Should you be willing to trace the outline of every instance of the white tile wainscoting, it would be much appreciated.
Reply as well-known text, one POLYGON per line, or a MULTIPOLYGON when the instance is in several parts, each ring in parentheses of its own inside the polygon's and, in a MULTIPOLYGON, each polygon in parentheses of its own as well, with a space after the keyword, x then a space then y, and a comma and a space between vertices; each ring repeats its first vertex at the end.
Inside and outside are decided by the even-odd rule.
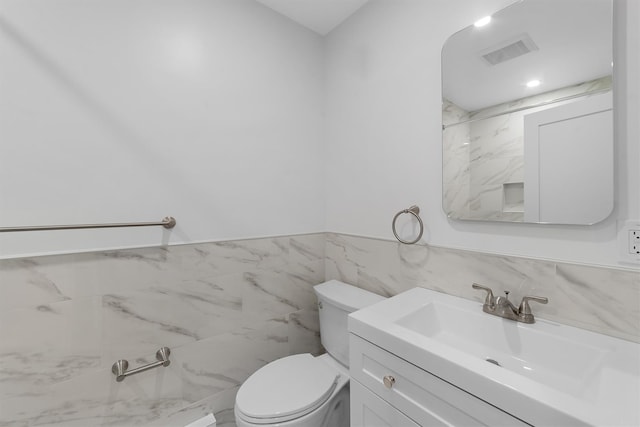
POLYGON ((505 290, 511 291, 510 299, 518 301, 525 295, 536 295, 548 297, 550 303, 546 305, 532 304, 532 311, 538 317, 633 341, 640 342, 640 271, 572 264, 518 257, 507 256, 421 245, 404 245, 391 241, 328 233, 327 237, 326 256, 326 279, 340 279, 385 296, 390 296, 418 286, 482 302, 485 294, 472 289, 471 284, 475 282, 491 287, 498 296, 505 290))
POLYGON ((550 297, 549 305, 532 307, 538 317, 640 342, 640 272, 503 256, 420 245, 409 246, 390 241, 330 233, 311 234, 247 240, 0 260, 0 426, 149 426, 184 425, 209 412, 215 413, 219 426, 234 425, 233 406, 236 389, 254 370, 275 359, 299 352, 321 353, 313 284, 336 278, 383 295, 393 295, 418 285, 481 302, 483 296, 471 288, 471 282, 483 283, 498 291, 511 290, 515 301, 526 293, 550 297), (171 348, 171 364, 116 382, 110 366, 118 359, 128 359, 132 368, 153 361, 156 350, 163 345, 171 348))
POLYGON ((185 425, 208 412, 214 412, 219 426, 234 425, 233 406, 236 389, 252 372, 272 360, 298 352, 320 353, 318 319, 312 286, 324 280, 324 234, 299 236, 27 258, 0 261, 0 426, 38 425, 81 426, 185 425), (151 370, 116 382, 110 366, 118 359, 128 359, 131 368, 155 361, 155 351, 162 346, 171 347, 170 366, 151 370))

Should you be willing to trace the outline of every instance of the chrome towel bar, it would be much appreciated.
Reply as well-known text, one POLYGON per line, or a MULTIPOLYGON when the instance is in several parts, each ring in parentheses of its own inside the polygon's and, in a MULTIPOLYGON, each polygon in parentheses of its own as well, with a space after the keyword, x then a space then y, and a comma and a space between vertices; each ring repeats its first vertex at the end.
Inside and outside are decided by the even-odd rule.
POLYGON ((536 104, 513 108, 505 111, 484 116, 476 117, 462 121, 448 124, 442 124, 442 130, 455 126, 467 123, 470 123, 487 119, 501 116, 517 112, 548 105, 570 100, 573 99, 607 92, 611 91, 611 88, 606 88, 602 89, 598 89, 582 93, 562 97, 547 101, 540 102, 536 104))
POLYGON ((158 226, 162 226, 167 229, 173 228, 176 224, 175 218, 169 216, 164 218, 161 222, 118 223, 102 224, 87 224, 65 225, 35 226, 2 227, 0 227, 0 232, 40 231, 62 230, 81 229, 108 228, 133 227, 158 226))
POLYGON ((392 221, 392 230, 394 235, 398 241, 404 244, 414 244, 418 242, 422 237, 424 230, 424 225, 422 220, 419 215, 420 209, 418 206, 414 205, 406 209, 402 210, 395 215, 392 221), (410 214, 414 216, 419 222, 420 230, 418 235, 415 240, 408 241, 401 239, 397 233, 396 228, 396 222, 398 218, 402 214, 410 214))
POLYGON ((170 357, 170 349, 167 347, 161 347, 156 353, 157 362, 155 362, 127 371, 129 365, 127 360, 120 359, 112 365, 112 372, 116 377, 116 381, 119 382, 123 381, 126 377, 132 375, 149 370, 153 368, 161 366, 166 367, 170 365, 169 355, 170 357))

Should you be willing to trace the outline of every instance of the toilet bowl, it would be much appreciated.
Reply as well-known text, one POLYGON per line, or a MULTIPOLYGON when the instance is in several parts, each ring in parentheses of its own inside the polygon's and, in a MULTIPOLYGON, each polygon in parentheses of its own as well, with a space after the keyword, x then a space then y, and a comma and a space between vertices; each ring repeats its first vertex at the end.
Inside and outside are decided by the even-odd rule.
POLYGON ((315 358, 310 354, 300 354, 279 359, 261 368, 242 385, 236 397, 235 414, 237 427, 264 426, 324 426, 347 427, 349 415, 348 385, 349 381, 348 370, 334 361, 326 354, 315 358), (335 419, 347 419, 346 424, 335 419), (333 418, 332 424, 326 423, 333 418))
POLYGON ((328 353, 315 357, 308 353, 289 356, 274 361, 259 369, 244 382, 237 393, 234 410, 237 427, 275 426, 290 427, 349 427, 348 331, 347 326, 348 314, 385 298, 335 280, 314 287, 319 303, 320 329, 321 341, 328 353))

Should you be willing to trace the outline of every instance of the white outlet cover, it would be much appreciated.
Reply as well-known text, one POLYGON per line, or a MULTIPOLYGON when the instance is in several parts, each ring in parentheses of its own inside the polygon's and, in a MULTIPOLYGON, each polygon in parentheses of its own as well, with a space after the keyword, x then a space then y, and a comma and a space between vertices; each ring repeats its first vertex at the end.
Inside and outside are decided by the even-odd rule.
POLYGON ((640 254, 631 253, 630 248, 630 240, 631 230, 636 230, 640 231, 640 220, 625 220, 618 223, 621 225, 618 236, 620 251, 620 262, 625 263, 640 264, 640 254))
POLYGON ((629 231, 629 252, 632 254, 640 254, 640 229, 633 229, 629 231))

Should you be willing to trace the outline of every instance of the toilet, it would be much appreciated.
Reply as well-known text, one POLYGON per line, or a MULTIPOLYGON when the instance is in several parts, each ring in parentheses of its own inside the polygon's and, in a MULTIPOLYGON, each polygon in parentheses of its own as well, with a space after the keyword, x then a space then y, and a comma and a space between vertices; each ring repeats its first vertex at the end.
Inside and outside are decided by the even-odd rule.
POLYGON ((313 287, 318 299, 321 341, 328 353, 315 357, 308 353, 289 356, 274 361, 259 369, 244 382, 237 393, 234 409, 237 427, 273 426, 292 427, 349 427, 349 361, 347 320, 350 313, 385 299, 380 296, 335 280, 331 280, 313 287))

